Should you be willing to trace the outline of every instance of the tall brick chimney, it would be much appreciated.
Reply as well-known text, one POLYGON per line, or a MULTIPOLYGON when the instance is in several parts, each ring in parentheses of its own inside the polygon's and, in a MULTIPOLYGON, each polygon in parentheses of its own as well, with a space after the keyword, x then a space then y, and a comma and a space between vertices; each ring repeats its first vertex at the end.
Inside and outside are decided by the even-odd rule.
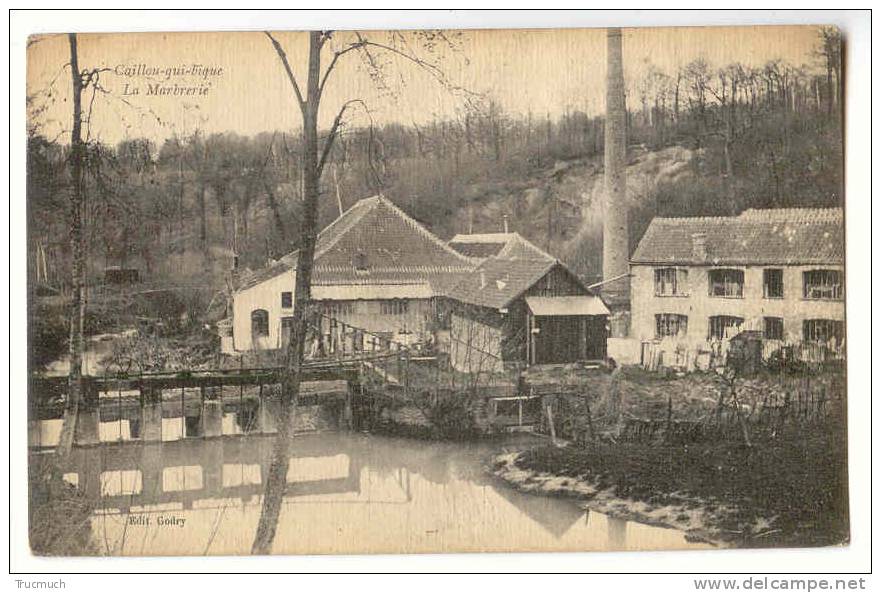
MULTIPOLYGON (((626 115, 625 92, 622 57, 622 34, 620 28, 609 28, 607 32, 607 67, 604 168, 605 172, 604 184, 605 194, 603 238, 603 281, 629 273, 629 248, 626 185, 626 115)), ((629 277, 603 284, 603 292, 616 301, 629 301, 629 277)))

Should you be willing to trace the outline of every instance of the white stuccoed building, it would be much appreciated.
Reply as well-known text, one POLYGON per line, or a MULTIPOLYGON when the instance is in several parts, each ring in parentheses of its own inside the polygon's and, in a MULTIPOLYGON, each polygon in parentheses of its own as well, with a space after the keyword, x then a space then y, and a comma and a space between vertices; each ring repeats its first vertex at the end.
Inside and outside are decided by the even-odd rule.
POLYGON ((798 209, 751 209, 730 217, 654 218, 631 258, 631 337, 641 341, 673 341, 691 346, 728 338, 745 329, 760 331, 766 343, 821 343, 836 349, 843 345, 845 336, 845 270, 844 225, 842 209, 798 209))

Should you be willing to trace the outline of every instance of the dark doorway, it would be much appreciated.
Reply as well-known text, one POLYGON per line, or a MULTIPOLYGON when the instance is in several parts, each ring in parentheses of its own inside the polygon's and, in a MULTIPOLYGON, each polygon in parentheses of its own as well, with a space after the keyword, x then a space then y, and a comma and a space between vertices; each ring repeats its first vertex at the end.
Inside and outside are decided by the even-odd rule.
POLYGON ((534 336, 535 354, 533 364, 560 364, 586 360, 603 360, 606 356, 606 318, 602 316, 540 316, 534 318, 535 327, 540 331, 534 336))
POLYGON ((580 318, 571 316, 555 316, 551 317, 535 317, 536 326, 539 330, 536 339, 535 364, 570 363, 580 359, 582 350, 580 346, 581 325, 580 318))
POLYGON ((607 326, 606 317, 602 316, 589 316, 584 318, 585 336, 585 360, 605 360, 607 353, 607 326))

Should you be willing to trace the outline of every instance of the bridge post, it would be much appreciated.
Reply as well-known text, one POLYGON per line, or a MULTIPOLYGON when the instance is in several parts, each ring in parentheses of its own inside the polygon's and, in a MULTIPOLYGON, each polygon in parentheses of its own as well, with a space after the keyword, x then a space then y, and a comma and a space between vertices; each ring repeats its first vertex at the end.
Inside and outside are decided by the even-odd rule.
POLYGON ((343 420, 348 431, 354 430, 353 403, 353 387, 351 381, 346 381, 347 386, 343 414, 343 420))
POLYGON ((98 386, 93 380, 84 378, 82 384, 83 388, 82 401, 78 408, 75 421, 74 438, 74 443, 81 445, 93 445, 99 442, 99 434, 100 412, 98 386))
POLYGON ((83 390, 82 397, 82 401, 78 407, 75 423, 74 432, 74 443, 82 445, 91 445, 99 443, 99 431, 100 413, 98 385, 91 379, 84 378, 82 384, 83 390))
POLYGON ((147 442, 162 441, 162 416, 161 393, 153 386, 141 384, 141 405, 140 414, 141 436, 142 441, 147 442))
POLYGON ((276 419, 278 415, 280 402, 272 397, 264 397, 260 403, 258 409, 258 425, 260 433, 277 433, 277 428, 276 419))
POLYGON ((207 437, 213 437, 220 436, 222 431, 223 406, 221 401, 214 399, 204 399, 202 404, 201 417, 201 422, 202 436, 207 437))
POLYGON ((78 478, 79 482, 78 487, 84 493, 87 500, 95 502, 100 500, 101 494, 101 482, 100 478, 101 470, 101 464, 97 463, 86 463, 78 478))
POLYGON ((77 416, 75 430, 74 442, 79 445, 93 445, 99 443, 99 409, 85 406, 79 410, 77 416))

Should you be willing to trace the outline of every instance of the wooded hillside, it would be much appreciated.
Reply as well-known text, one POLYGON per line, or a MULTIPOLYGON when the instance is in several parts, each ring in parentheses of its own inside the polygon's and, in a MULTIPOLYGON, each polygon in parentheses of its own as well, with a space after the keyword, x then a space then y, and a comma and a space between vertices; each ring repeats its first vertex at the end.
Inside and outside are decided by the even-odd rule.
MULTIPOLYGON (((734 63, 717 69, 698 59, 671 73, 650 66, 647 75, 628 82, 629 195, 632 201, 631 242, 635 245, 652 216, 734 214, 746 208, 840 205, 843 196, 840 43, 836 30, 824 30, 818 40, 815 63, 800 66, 775 60, 757 69, 734 63)), ((555 117, 544 113, 510 114, 488 97, 476 107, 428 124, 400 123, 343 130, 322 178, 321 227, 361 198, 381 192, 446 239, 456 232, 500 230, 506 214, 511 228, 570 263, 588 281, 600 274, 603 119, 574 110, 555 117)), ((298 210, 302 197, 299 175, 299 133, 290 130, 245 137, 231 133, 207 135, 198 131, 159 144, 137 138, 112 146, 89 140, 85 181, 85 226, 89 278, 98 279, 107 266, 138 267, 142 278, 161 284, 221 286, 236 257, 239 265, 255 268, 295 248, 298 210)), ((69 278, 65 194, 70 178, 65 165, 68 148, 32 126, 28 134, 29 277, 59 288, 69 278)))

